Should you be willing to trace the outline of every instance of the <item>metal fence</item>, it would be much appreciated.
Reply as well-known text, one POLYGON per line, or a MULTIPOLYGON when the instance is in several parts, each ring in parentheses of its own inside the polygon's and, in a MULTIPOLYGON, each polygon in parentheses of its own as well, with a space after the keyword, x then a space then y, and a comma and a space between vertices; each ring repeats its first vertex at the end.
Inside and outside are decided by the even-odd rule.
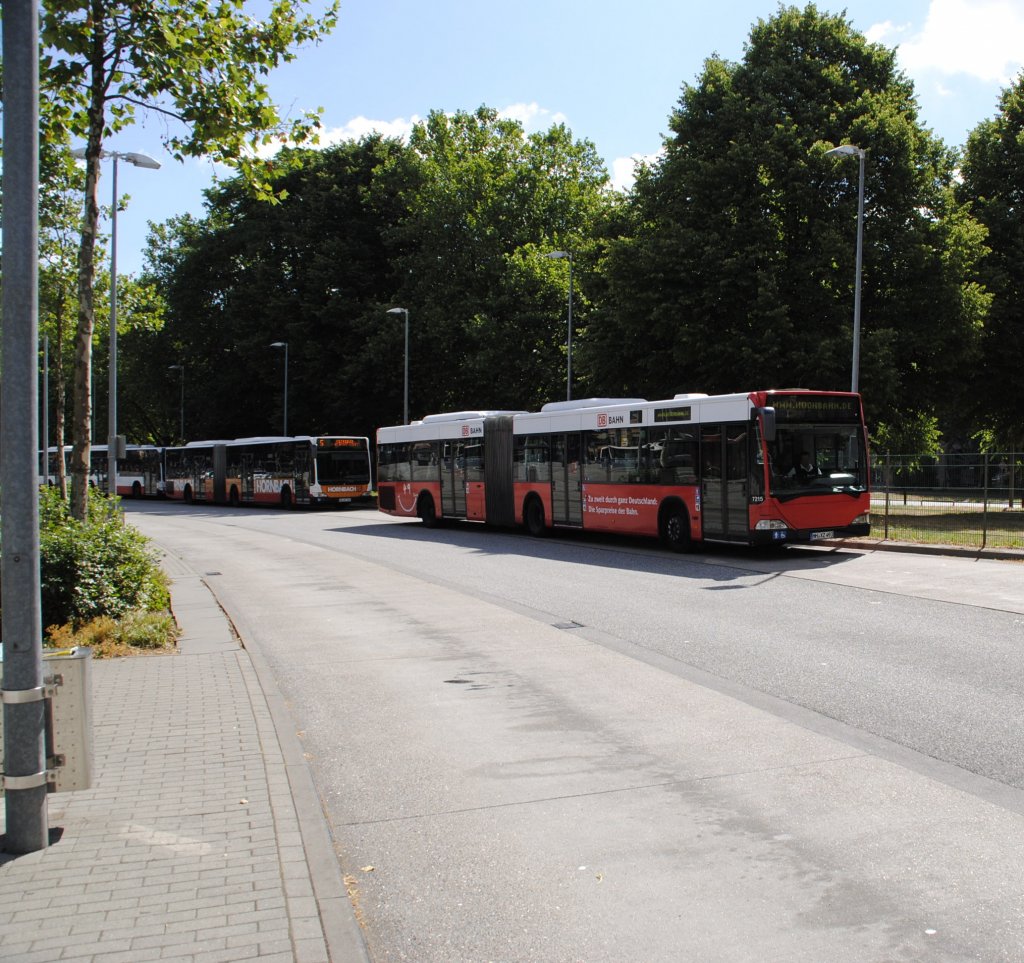
POLYGON ((1003 548, 1024 549, 1024 453, 985 453, 927 455, 883 454, 875 452, 872 470, 872 537, 911 542, 945 544, 977 548, 1003 548))

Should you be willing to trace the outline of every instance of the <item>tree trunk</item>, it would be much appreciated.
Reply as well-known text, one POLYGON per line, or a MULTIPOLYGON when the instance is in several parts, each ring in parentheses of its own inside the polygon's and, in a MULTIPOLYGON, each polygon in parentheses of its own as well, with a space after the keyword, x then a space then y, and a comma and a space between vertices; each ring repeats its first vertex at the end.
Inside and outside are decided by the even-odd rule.
POLYGON ((92 400, 91 395, 92 343, 95 319, 94 308, 94 256, 99 217, 98 184, 104 127, 105 88, 104 55, 106 37, 101 25, 102 17, 94 23, 90 61, 91 79, 90 85, 89 128, 85 157, 86 165, 85 206, 78 260, 78 322, 74 345, 74 358, 71 472, 72 478, 71 512, 74 518, 85 521, 88 511, 88 495, 91 437, 92 400))

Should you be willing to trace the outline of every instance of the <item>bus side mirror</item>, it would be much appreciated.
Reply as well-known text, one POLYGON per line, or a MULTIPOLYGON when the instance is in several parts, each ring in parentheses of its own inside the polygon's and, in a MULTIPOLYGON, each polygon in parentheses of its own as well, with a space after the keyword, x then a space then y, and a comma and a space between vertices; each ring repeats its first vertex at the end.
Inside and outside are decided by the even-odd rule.
POLYGON ((755 418, 759 414, 762 421, 762 435, 765 442, 770 443, 776 441, 776 413, 774 407, 755 408, 755 418))

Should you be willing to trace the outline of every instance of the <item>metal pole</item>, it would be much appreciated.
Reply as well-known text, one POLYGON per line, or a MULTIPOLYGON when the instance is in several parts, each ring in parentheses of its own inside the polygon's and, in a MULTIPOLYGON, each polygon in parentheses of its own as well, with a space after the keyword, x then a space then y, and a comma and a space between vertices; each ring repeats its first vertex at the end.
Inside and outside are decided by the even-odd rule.
POLYGON ((32 0, 4 0, 2 56, 4 67, 3 143, 4 147, 2 287, 2 386, 0 390, 0 489, 3 499, 1 525, 4 550, 0 562, 4 651, 3 674, 4 773, 7 852, 22 854, 44 849, 48 844, 45 732, 45 702, 41 699, 42 673, 39 519, 37 480, 38 410, 38 109, 38 5, 32 0))
POLYGON ((405 325, 404 360, 404 373, 403 384, 404 388, 403 405, 403 424, 409 424, 409 313, 408 309, 403 309, 405 325))
POLYGON ((859 169, 858 204, 856 255, 853 344, 852 367, 852 378, 851 391, 856 393, 859 389, 860 342, 861 304, 861 286, 863 247, 864 197, 865 183, 865 152, 862 148, 858 153, 859 169))
POLYGON ((112 171, 111 251, 111 284, 110 307, 109 356, 108 389, 108 480, 107 487, 108 495, 115 495, 117 491, 116 483, 117 475, 117 202, 118 156, 117 152, 110 152, 113 160, 112 171))
POLYGON ((289 349, 288 342, 284 342, 284 383, 283 406, 283 436, 288 437, 288 353, 289 349))
POLYGON ((185 384, 184 379, 185 369, 184 365, 180 365, 180 372, 181 377, 180 382, 180 436, 183 445, 185 442, 184 424, 185 384))
POLYGON ((567 400, 572 400, 572 339, 573 329, 572 325, 573 291, 573 258, 571 253, 568 254, 569 270, 568 322, 567 349, 567 400))

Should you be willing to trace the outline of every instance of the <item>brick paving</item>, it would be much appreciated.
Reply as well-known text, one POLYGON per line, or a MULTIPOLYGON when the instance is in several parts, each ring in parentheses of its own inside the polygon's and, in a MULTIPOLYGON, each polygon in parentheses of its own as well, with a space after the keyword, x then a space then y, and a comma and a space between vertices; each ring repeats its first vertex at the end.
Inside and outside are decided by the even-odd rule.
POLYGON ((294 766, 293 732, 279 732, 264 689, 273 682, 260 676, 200 578, 180 570, 174 581, 174 609, 184 632, 177 654, 92 662, 93 782, 91 789, 48 796, 51 845, 43 851, 15 858, 0 852, 0 958, 6 963, 177 960, 201 963, 242 960, 318 963, 366 960, 365 951, 346 900, 336 860, 322 858, 330 840, 304 767, 294 766))

